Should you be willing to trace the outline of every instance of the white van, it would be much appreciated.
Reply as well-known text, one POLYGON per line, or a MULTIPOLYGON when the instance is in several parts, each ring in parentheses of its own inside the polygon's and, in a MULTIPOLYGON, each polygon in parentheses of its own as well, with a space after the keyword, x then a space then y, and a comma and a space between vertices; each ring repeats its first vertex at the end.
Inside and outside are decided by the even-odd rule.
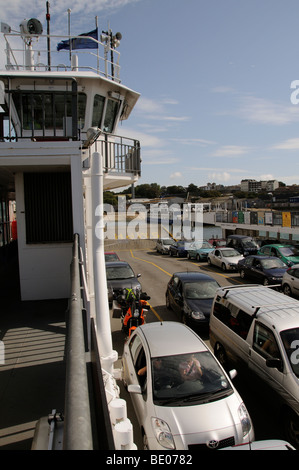
POLYGON ((231 361, 236 365, 245 365, 276 391, 280 399, 282 415, 288 440, 299 449, 299 301, 288 297, 281 293, 260 285, 248 285, 244 286, 230 286, 217 289, 214 300, 210 318, 210 342, 216 356, 225 368, 231 361))

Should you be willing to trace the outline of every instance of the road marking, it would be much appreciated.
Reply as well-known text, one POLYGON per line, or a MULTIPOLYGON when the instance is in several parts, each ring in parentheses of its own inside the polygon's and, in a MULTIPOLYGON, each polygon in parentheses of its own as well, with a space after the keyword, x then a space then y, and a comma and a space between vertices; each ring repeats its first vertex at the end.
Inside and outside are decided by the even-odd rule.
POLYGON ((160 322, 163 322, 163 320, 152 306, 149 304, 151 310, 160 322))
POLYGON ((166 274, 171 277, 173 275, 168 272, 164 270, 160 267, 154 263, 135 256, 134 255, 132 251, 133 250, 130 250, 131 256, 135 259, 140 260, 149 264, 153 264, 152 265, 159 269, 166 274))

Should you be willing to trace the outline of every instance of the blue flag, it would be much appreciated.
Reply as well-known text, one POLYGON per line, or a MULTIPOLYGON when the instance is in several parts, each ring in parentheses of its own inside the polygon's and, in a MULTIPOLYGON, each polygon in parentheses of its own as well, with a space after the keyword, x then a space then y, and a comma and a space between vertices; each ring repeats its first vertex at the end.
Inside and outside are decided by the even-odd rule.
POLYGON ((98 47, 98 43, 92 40, 91 40, 87 38, 89 37, 93 38, 97 40, 98 38, 98 29, 96 28, 95 30, 79 35, 80 37, 70 39, 72 40, 65 40, 64 40, 57 44, 57 51, 64 49, 65 50, 70 50, 70 41, 71 41, 71 48, 72 50, 79 49, 97 49, 98 47), (88 36, 83 38, 82 39, 81 36, 88 36))

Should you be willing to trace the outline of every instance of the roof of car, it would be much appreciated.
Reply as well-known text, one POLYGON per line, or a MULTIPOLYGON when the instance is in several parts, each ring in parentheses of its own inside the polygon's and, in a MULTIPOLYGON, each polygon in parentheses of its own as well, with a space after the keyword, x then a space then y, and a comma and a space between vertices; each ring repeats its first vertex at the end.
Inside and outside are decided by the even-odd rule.
POLYGON ((276 327, 281 330, 287 329, 292 326, 299 326, 299 301, 286 296, 283 294, 262 285, 248 285, 244 286, 229 286, 218 288, 216 292, 216 296, 219 295, 223 296, 233 304, 244 310, 248 313, 257 316, 257 318, 262 315, 264 321, 267 317, 271 324, 275 323, 276 327))
POLYGON ((206 280, 214 280, 212 277, 206 274, 195 271, 189 271, 185 272, 176 272, 172 275, 175 275, 180 278, 181 281, 187 281, 206 280))
POLYGON ((143 334, 146 339, 150 352, 151 357, 156 357, 173 355, 198 352, 207 350, 207 347, 202 340, 198 337, 194 331, 182 323, 168 321, 170 322, 157 322, 147 323, 138 327, 138 328, 143 334))
POLYGON ((262 245, 261 249, 268 247, 273 247, 280 248, 289 247, 293 245, 287 244, 268 244, 263 246, 262 245))
POLYGON ((250 258, 265 259, 269 259, 273 260, 274 258, 274 260, 277 258, 270 255, 252 254, 254 255, 250 255, 245 258, 250 258))
POLYGON ((128 262, 124 261, 110 261, 105 263, 106 267, 110 267, 125 266, 130 266, 128 262))

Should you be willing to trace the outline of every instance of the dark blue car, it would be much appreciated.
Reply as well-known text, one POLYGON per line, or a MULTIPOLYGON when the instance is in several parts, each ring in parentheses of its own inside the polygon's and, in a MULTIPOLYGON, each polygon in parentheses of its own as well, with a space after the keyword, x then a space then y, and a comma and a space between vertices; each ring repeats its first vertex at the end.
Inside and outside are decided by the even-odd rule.
POLYGON ((188 243, 184 241, 178 241, 169 247, 169 254, 172 256, 182 257, 186 257, 188 252, 187 251, 187 250, 189 243, 188 243))
POLYGON ((272 256, 252 255, 239 261, 238 265, 238 269, 241 279, 250 278, 256 282, 265 285, 273 285, 277 284, 281 285, 282 281, 282 278, 288 267, 285 263, 278 258, 272 256))
POLYGON ((203 273, 188 271, 190 272, 178 272, 173 274, 167 286, 166 295, 166 305, 168 309, 172 309, 178 316, 179 320, 186 324, 192 328, 196 329, 209 326, 210 314, 215 293, 219 285, 212 277, 203 273))

